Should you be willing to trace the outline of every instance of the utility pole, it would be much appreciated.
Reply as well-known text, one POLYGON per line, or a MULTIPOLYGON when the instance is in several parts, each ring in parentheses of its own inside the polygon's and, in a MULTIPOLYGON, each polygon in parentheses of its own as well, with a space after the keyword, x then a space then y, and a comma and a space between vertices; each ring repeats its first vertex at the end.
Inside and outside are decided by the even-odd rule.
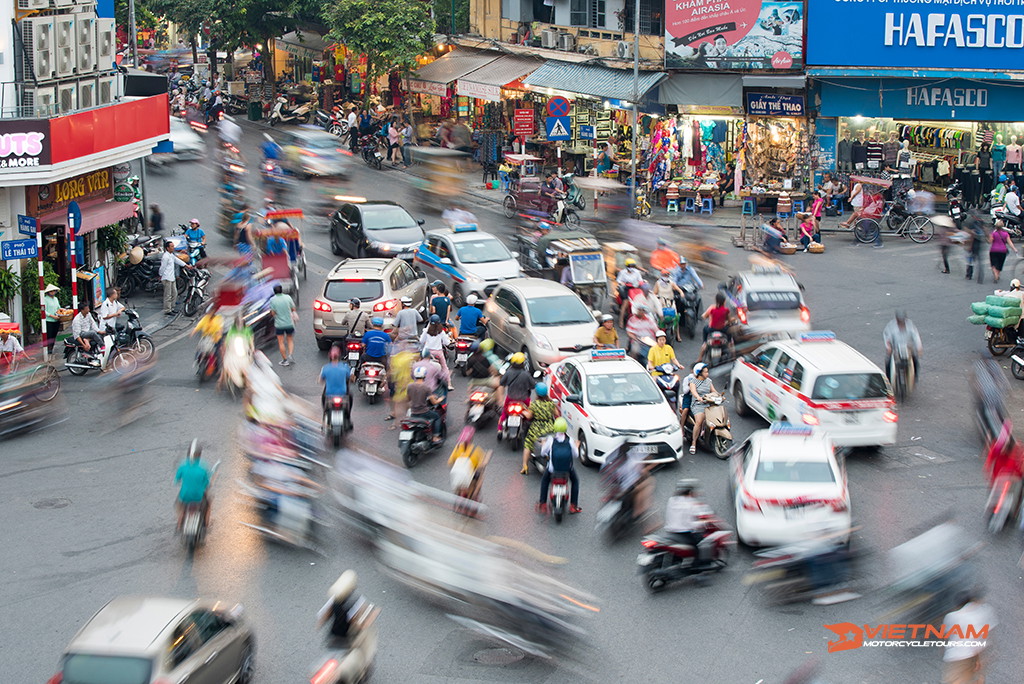
POLYGON ((129 48, 131 63, 132 67, 138 67, 137 36, 136 13, 135 0, 128 0, 128 20, 129 48))
POLYGON ((635 0, 634 12, 633 69, 633 83, 632 106, 633 118, 631 156, 632 181, 630 185, 630 196, 631 214, 635 212, 635 207, 638 177, 638 130, 639 118, 638 114, 639 86, 639 52, 640 0, 635 0))

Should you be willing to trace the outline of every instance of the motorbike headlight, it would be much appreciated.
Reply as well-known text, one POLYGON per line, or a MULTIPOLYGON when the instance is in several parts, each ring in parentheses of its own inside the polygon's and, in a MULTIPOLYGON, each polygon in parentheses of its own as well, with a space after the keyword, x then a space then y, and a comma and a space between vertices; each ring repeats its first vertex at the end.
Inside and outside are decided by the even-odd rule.
POLYGON ((595 421, 591 421, 590 424, 592 430, 595 434, 606 437, 612 437, 616 434, 610 429, 600 424, 595 421))
POLYGON ((540 349, 548 351, 553 351, 554 347, 546 337, 538 333, 534 333, 534 338, 536 346, 540 349))

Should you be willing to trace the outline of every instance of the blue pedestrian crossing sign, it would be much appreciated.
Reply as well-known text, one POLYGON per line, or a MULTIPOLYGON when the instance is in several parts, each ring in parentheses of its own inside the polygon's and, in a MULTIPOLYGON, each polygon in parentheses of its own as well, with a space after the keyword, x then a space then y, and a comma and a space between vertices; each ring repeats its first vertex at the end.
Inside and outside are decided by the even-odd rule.
POLYGON ((571 139, 571 122, 569 116, 549 116, 546 120, 546 133, 548 141, 567 141, 571 139))
POLYGON ((580 139, 596 139, 595 126, 591 125, 579 125, 579 135, 580 139))

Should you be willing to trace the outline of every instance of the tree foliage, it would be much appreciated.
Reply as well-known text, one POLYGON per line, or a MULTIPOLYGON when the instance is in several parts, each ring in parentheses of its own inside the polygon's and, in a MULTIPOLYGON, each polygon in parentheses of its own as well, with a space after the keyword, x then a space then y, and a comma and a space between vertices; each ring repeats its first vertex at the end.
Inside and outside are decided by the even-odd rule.
POLYGON ((436 22, 437 32, 446 34, 464 34, 469 32, 469 0, 433 0, 433 11, 436 22), (454 31, 452 21, 452 10, 454 5, 454 16, 455 14, 454 31))
MULTIPOLYGON (((352 51, 367 55, 367 82, 372 83, 377 76, 393 67, 405 69, 414 64, 416 57, 424 52, 432 42, 435 29, 429 3, 409 0, 328 0, 323 9, 323 16, 331 31, 331 38, 343 43, 352 51)), ((366 88, 367 98, 371 89, 366 88)))

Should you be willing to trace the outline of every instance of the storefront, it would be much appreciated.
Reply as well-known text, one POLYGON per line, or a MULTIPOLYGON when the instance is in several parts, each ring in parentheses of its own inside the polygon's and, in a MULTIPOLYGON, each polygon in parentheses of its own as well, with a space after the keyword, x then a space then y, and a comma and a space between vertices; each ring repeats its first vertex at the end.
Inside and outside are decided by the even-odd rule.
POLYGON ((749 91, 745 93, 746 112, 747 117, 742 138, 742 169, 746 186, 779 190, 804 190, 810 180, 810 152, 805 99, 803 95, 749 91))
POLYGON ((470 117, 470 96, 457 96, 454 86, 456 82, 471 73, 499 59, 503 55, 495 51, 474 50, 465 48, 460 48, 446 54, 418 69, 408 78, 408 90, 416 97, 415 108, 425 120, 434 122, 451 117, 470 117))
POLYGON ((275 53, 274 58, 276 79, 284 79, 299 83, 311 83, 326 80, 326 71, 327 59, 325 53, 330 47, 320 34, 304 31, 301 33, 291 32, 274 40, 275 53))

